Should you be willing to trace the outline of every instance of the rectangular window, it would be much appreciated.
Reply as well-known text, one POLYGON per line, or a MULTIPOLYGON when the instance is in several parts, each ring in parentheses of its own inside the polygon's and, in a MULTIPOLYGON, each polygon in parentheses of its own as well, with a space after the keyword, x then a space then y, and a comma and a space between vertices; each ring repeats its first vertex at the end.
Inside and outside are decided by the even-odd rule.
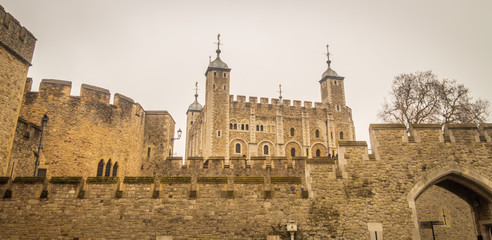
POLYGON ((150 157, 151 152, 151 148, 150 147, 148 148, 147 157, 150 157))
POLYGON ((37 176, 40 177, 46 177, 47 169, 38 169, 38 173, 37 176))

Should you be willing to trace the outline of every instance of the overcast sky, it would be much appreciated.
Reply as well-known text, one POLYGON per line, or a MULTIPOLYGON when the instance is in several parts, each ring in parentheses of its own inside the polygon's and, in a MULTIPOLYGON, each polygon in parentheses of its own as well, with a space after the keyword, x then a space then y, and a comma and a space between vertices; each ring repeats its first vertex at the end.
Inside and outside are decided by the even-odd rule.
MULTIPOLYGON (((96 0, 73 1, 63 0, 0 0, 0 4, 38 38, 32 64, 28 74, 34 81, 35 91, 42 79, 48 78, 72 81, 72 95, 79 95, 80 85, 85 83, 109 89, 112 94, 121 93, 140 103, 147 110, 169 110, 176 122, 176 128, 186 129, 186 110, 194 99, 194 82, 199 81, 199 102, 204 104, 204 74, 211 55, 214 60, 216 35, 220 32, 223 45, 221 57, 231 68, 231 94, 273 98, 278 98, 278 85, 282 83, 285 99, 321 102, 319 81, 326 68, 325 44, 330 44, 332 68, 345 78, 345 90, 347 105, 352 108, 357 140, 368 141, 368 124, 380 122, 376 116, 395 76, 401 73, 431 70, 441 78, 455 79, 470 89, 473 97, 491 100, 492 79, 492 0, 421 0, 405 1, 391 0, 353 1, 230 1, 96 0)), ((184 156, 184 138, 176 142, 175 155, 184 156)))

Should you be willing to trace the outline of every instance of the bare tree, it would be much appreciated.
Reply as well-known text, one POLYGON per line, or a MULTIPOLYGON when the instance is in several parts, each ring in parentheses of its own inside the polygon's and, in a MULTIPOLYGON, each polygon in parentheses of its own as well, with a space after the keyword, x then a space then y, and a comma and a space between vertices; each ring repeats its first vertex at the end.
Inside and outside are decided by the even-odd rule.
POLYGON ((379 118, 386 122, 395 123, 404 123, 407 127, 411 124, 428 123, 480 123, 485 121, 488 116, 488 112, 489 102, 481 99, 474 101, 469 95, 469 90, 461 84, 457 84, 456 80, 449 80, 445 79, 441 81, 430 71, 406 74, 402 74, 395 77, 390 94, 390 101, 385 100, 382 106, 382 110, 378 114, 379 118))

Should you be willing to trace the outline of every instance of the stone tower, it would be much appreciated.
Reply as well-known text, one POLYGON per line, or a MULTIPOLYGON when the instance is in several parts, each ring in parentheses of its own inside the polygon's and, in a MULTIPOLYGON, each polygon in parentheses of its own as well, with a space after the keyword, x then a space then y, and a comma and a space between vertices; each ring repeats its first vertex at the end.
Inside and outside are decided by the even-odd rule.
POLYGON ((230 73, 231 69, 220 59, 220 33, 218 36, 217 49, 216 51, 217 55, 216 59, 210 63, 205 73, 206 78, 205 123, 206 128, 205 137, 205 144, 203 150, 203 156, 213 156, 228 157, 228 141, 229 131, 228 127, 229 113, 229 101, 230 73))
POLYGON ((342 141, 355 141, 355 131, 352 116, 351 109, 346 105, 344 89, 344 77, 338 75, 331 67, 331 63, 329 49, 327 44, 327 62, 328 68, 322 75, 320 82, 322 103, 328 108, 328 115, 329 143, 330 152, 334 154, 337 147, 335 142, 342 141))
MULTIPOLYGON (((0 6, 0 176, 11 175, 7 170, 10 166, 10 153, 14 139, 16 127, 26 82, 26 78, 28 69, 31 64, 36 38, 14 18, 0 6)), ((37 123, 41 123, 41 119, 37 123)))
POLYGON ((203 107, 202 106, 197 100, 198 96, 198 82, 196 82, 195 87, 195 100, 189 107, 186 113, 187 117, 186 134, 186 148, 185 157, 187 160, 189 156, 192 156, 192 147, 194 143, 191 134, 193 133, 189 130, 193 127, 191 126, 196 123, 197 119, 201 112, 203 107))

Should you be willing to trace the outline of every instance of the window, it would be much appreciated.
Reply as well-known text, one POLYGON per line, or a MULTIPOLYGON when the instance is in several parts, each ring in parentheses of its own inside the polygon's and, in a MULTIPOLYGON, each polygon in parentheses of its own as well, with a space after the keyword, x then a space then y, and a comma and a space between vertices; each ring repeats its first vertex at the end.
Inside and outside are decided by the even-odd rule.
POLYGON ((306 155, 308 158, 309 154, 309 150, 310 149, 306 148, 306 155))
POLYGON ((221 131, 219 131, 221 130, 217 131, 217 136, 220 137, 221 135, 221 131))
POLYGON ((333 132, 331 132, 330 135, 331 139, 333 139, 333 132))
POLYGON ((340 135, 340 140, 343 140, 343 136, 344 138, 343 133, 341 130, 340 135))
POLYGON ((191 121, 190 124, 191 126, 193 123, 193 121, 191 121))
POLYGON ((233 129, 233 124, 231 122, 229 127, 231 128, 229 129, 233 129))
POLYGON ((295 132, 294 128, 291 128, 290 131, 290 135, 293 136, 294 136, 295 132))
POLYGON ((38 169, 38 171, 37 176, 40 177, 46 177, 47 169, 40 169, 42 168, 38 169))
POLYGON ((316 152, 316 157, 320 157, 321 154, 320 149, 317 149, 316 152))
POLYGON ((262 124, 260 127, 261 132, 265 131, 264 130, 264 128, 262 124))
POLYGON ((215 91, 216 86, 217 85, 213 84, 213 88, 215 91))
POLYGON ((246 130, 249 130, 249 126, 250 125, 246 124, 246 130))
POLYGON ((150 157, 151 152, 151 148, 150 147, 148 148, 147 157, 150 157))
POLYGON ((237 124, 234 124, 233 126, 234 130, 237 130, 237 124))
POLYGON ((226 77, 226 73, 223 73, 223 77, 226 77))
POLYGON ((264 155, 269 155, 269 146, 268 145, 264 145, 263 149, 264 155))
POLYGON ((106 165, 106 169, 105 174, 106 177, 109 177, 111 172, 111 159, 109 160, 108 161, 106 165))
POLYGON ((117 176, 118 167, 118 163, 116 162, 113 167, 112 176, 115 177, 117 176))
POLYGON ((223 89, 226 90, 226 85, 225 86, 224 84, 223 89))
POLYGON ((339 111, 340 111, 340 106, 338 105, 336 105, 336 110, 339 111))
POLYGON ((295 148, 291 148, 291 157, 295 157, 296 152, 295 148))
POLYGON ((240 143, 236 143, 235 148, 235 153, 236 153, 240 154, 241 152, 241 144, 240 143))
POLYGON ((256 131, 259 131, 259 125, 256 125, 256 131))
POLYGON ((103 176, 104 162, 104 161, 102 158, 98 164, 97 173, 96 177, 97 176, 103 176))
POLYGON ((243 124, 241 124, 241 130, 245 130, 245 125, 243 124))
POLYGON ((315 137, 318 138, 319 138, 320 132, 321 131, 317 130, 315 132, 315 137))
MULTIPOLYGON (((214 76, 216 76, 216 72, 214 72, 214 76)), ((214 84, 214 86, 215 86, 215 85, 214 84)))

